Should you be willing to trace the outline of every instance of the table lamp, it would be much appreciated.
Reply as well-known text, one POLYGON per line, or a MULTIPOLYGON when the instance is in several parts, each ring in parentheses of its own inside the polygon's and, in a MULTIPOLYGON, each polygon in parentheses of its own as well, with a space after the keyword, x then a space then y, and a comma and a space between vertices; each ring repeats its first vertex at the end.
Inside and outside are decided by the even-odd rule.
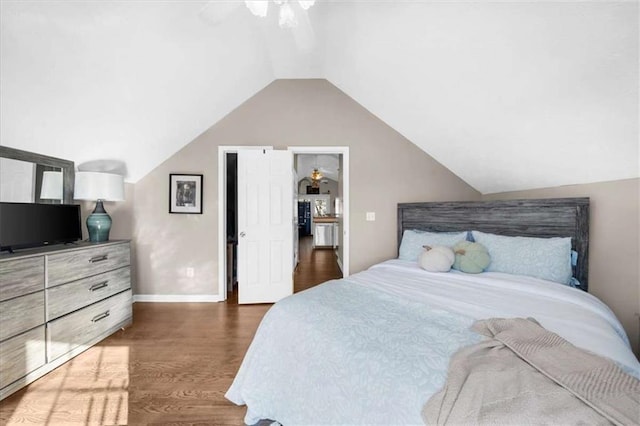
POLYGON ((90 242, 99 242, 108 241, 112 220, 105 210, 103 205, 103 201, 120 201, 124 200, 124 183, 123 176, 111 173, 93 172, 77 172, 75 175, 75 181, 74 198, 77 200, 96 200, 96 205, 94 211, 88 217, 86 221, 90 242))

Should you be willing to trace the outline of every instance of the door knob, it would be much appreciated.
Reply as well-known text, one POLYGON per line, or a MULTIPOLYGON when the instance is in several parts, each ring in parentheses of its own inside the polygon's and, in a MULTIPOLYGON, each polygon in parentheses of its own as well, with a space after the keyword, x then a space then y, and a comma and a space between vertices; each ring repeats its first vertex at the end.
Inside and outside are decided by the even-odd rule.
POLYGON ((246 233, 244 232, 240 232, 239 236, 241 237, 245 237, 246 235, 246 233))

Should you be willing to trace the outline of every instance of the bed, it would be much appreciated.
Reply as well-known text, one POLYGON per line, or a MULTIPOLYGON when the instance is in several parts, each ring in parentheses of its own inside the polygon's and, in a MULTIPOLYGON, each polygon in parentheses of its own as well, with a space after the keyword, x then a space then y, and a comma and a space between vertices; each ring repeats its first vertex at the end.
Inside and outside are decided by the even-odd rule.
POLYGON ((424 405, 445 383, 449 361, 460 348, 478 343, 483 337, 469 329, 476 320, 490 318, 533 317, 543 326, 575 345, 612 360, 627 373, 640 378, 640 365, 630 349, 626 334, 611 310, 588 292, 588 220, 589 200, 585 198, 476 202, 420 203, 398 204, 398 236, 400 256, 343 279, 331 281, 281 300, 267 312, 226 397, 235 404, 247 404, 246 424, 255 424, 261 419, 272 419, 285 425, 306 424, 422 424, 421 411, 424 405), (442 233, 475 231, 491 235, 529 237, 568 237, 575 252, 571 275, 579 281, 580 288, 576 288, 536 277, 498 272, 467 274, 453 270, 448 273, 431 273, 420 268, 415 260, 403 259, 401 241, 409 230, 442 233))

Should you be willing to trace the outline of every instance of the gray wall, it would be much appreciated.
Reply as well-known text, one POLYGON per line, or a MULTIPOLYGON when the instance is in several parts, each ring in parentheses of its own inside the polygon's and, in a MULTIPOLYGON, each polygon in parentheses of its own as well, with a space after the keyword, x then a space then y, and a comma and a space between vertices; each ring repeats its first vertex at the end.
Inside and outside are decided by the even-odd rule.
MULTIPOLYGON (((351 273, 396 255, 396 203, 413 201, 501 199, 587 196, 591 198, 590 291, 608 305, 623 323, 637 355, 639 350, 640 274, 638 263, 640 257, 639 194, 640 179, 636 179, 496 194, 482 196, 408 141, 325 80, 280 80, 273 83, 174 155, 135 185, 126 184, 126 202, 105 204, 114 221, 111 238, 133 238, 134 289, 136 294, 217 294, 217 145, 274 145, 277 149, 295 145, 320 146, 326 145, 351 146, 351 273), (174 172, 204 173, 204 215, 168 215, 168 174, 174 172), (365 211, 376 211, 376 222, 365 222, 365 211), (195 269, 195 277, 188 278, 185 271, 188 266, 195 269)), ((93 207, 93 203, 85 203, 85 216, 93 207)))
POLYGON ((216 295, 218 291, 217 178, 217 150, 220 145, 271 145, 280 150, 290 146, 350 146, 351 236, 350 260, 352 274, 396 255, 396 203, 401 202, 438 200, 478 200, 480 194, 409 141, 370 113, 326 80, 277 80, 236 109, 135 184, 134 230, 137 258, 136 294, 173 295, 216 295), (168 215, 168 187, 169 173, 204 173, 203 215, 168 215), (365 222, 366 211, 376 211, 376 222, 365 222), (187 277, 187 267, 195 268, 194 278, 187 277))
POLYGON ((608 305, 623 324, 637 356, 640 352, 639 346, 640 332, 638 313, 640 313, 640 272, 639 268, 640 250, 639 246, 640 234, 640 202, 639 198, 640 188, 640 178, 618 181, 566 186, 551 188, 486 195, 482 198, 487 200, 502 199, 572 197, 590 197, 590 242, 589 265, 589 291, 608 305))

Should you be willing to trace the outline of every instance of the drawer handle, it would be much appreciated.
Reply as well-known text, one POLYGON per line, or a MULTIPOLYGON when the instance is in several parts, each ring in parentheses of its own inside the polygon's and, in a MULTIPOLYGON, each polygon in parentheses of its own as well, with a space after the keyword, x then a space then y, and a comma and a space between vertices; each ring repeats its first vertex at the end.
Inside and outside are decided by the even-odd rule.
POLYGON ((110 314, 109 310, 105 311, 105 312, 94 317, 91 321, 94 323, 98 322, 110 316, 110 314))
POLYGON ((108 280, 92 285, 89 289, 89 291, 93 292, 100 289, 104 288, 108 286, 108 280))
POLYGON ((100 255, 102 256, 97 256, 89 259, 90 264, 91 263, 95 263, 107 260, 108 259, 108 255, 100 255))

